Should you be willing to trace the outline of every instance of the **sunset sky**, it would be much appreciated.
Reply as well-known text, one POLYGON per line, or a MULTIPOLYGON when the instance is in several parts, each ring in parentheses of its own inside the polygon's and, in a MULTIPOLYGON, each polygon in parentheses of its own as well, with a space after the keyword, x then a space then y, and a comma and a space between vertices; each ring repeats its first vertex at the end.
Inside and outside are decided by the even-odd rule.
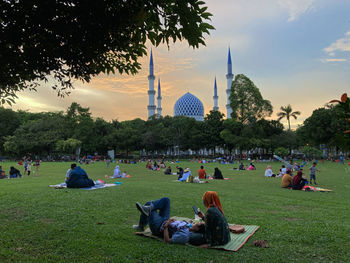
MULTIPOLYGON (((226 68, 228 45, 231 49, 234 75, 242 73, 248 76, 260 90, 264 98, 270 100, 274 108, 273 119, 281 106, 291 104, 293 109, 302 112, 297 121, 292 121, 293 126, 302 123, 305 118, 309 117, 314 109, 321 107, 331 99, 340 98, 341 93, 350 92, 350 0, 212 0, 207 2, 209 10, 213 15, 212 24, 216 29, 206 39, 207 45, 195 50, 189 47, 186 42, 171 45, 169 51, 166 46, 153 47, 154 65, 154 75, 161 78, 163 115, 172 115, 174 104, 178 98, 188 91, 195 95, 203 102, 207 114, 213 107, 213 89, 215 75, 217 79, 219 100, 219 110, 226 113, 226 68)), ((148 85, 147 81, 149 56, 141 59, 143 69, 136 76, 101 75, 93 79, 89 84, 76 82, 70 97, 60 98, 45 84, 35 92, 23 92, 18 94, 20 98, 13 108, 27 110, 34 112, 43 111, 56 111, 65 110, 74 100, 85 107, 90 107, 94 117, 102 117, 107 120, 117 119, 121 121, 136 118, 146 119, 148 99, 147 95, 148 85)))

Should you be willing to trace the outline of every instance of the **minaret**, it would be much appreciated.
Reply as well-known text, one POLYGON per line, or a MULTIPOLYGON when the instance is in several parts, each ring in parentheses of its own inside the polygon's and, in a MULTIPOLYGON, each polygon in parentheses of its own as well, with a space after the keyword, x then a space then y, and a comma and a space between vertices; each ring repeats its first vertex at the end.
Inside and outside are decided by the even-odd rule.
POLYGON ((228 55, 227 72, 226 79, 227 77, 227 87, 226 91, 227 97, 227 102, 226 106, 227 112, 227 118, 231 118, 231 116, 232 110, 230 106, 230 102, 229 98, 231 93, 231 87, 234 75, 232 73, 232 65, 231 58, 230 49, 229 47, 228 55))
POLYGON ((157 102, 158 106, 157 109, 157 114, 158 118, 162 116, 162 112, 161 101, 162 100, 161 93, 160 78, 158 80, 158 91, 157 102))
POLYGON ((213 97, 214 101, 214 105, 213 110, 217 111, 219 110, 218 103, 217 89, 217 85, 216 78, 215 76, 214 89, 214 95, 213 97))
POLYGON ((153 59, 152 50, 151 51, 150 59, 149 72, 149 77, 148 75, 149 85, 148 95, 149 97, 149 104, 147 108, 148 110, 148 118, 149 118, 156 114, 155 113, 156 106, 155 105, 155 96, 154 83, 155 77, 153 73, 154 73, 153 63, 153 59))

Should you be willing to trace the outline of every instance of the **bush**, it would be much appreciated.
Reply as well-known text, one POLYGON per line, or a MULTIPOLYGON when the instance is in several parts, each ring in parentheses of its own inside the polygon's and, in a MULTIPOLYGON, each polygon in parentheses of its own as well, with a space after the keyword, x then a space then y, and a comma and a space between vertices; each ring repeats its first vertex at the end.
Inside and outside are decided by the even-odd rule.
POLYGON ((283 157, 288 156, 289 152, 289 150, 283 147, 279 147, 277 148, 276 148, 274 152, 275 152, 275 154, 281 157, 283 157))
POLYGON ((314 147, 309 146, 305 146, 301 149, 302 151, 306 156, 306 157, 311 158, 321 158, 322 156, 322 151, 314 147))

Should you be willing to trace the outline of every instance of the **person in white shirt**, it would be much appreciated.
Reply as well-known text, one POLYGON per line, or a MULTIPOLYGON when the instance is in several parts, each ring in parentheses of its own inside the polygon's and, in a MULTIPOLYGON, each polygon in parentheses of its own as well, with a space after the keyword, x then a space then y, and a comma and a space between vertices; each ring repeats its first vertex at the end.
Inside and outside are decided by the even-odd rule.
POLYGON ((270 165, 268 165, 265 172, 265 176, 268 177, 275 177, 277 176, 273 173, 270 165))

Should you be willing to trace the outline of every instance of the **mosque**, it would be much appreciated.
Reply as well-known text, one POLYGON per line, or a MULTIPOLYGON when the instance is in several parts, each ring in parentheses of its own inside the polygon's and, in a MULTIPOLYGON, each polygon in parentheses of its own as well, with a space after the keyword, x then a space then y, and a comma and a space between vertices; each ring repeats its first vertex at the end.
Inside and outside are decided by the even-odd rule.
MULTIPOLYGON (((174 106, 174 116, 185 116, 194 118, 199 121, 204 121, 204 110, 203 103, 194 95, 188 92, 177 100, 174 106)), ((155 104, 155 98, 156 92, 154 88, 154 84, 155 78, 154 74, 153 55, 151 50, 148 79, 149 83, 149 87, 148 91, 149 103, 147 107, 148 111, 148 118, 152 117, 153 115, 162 116, 162 109, 161 104, 162 100, 161 91, 160 79, 158 78, 157 106, 157 108, 155 104)), ((231 90, 231 85, 233 80, 231 56, 229 47, 228 53, 227 72, 226 76, 227 80, 227 87, 226 92, 227 98, 226 111, 226 115, 229 119, 232 111, 230 105, 229 98, 231 90)), ((214 83, 213 110, 219 110, 218 103, 216 76, 214 83)))

